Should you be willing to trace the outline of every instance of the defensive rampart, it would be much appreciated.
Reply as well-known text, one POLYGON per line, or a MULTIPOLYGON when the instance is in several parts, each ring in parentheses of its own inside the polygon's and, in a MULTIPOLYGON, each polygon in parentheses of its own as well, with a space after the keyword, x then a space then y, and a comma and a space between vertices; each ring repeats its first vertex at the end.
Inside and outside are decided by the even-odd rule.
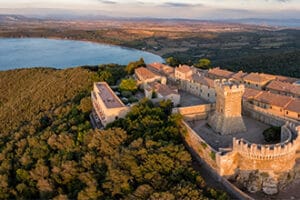
POLYGON ((242 84, 238 84, 234 83, 231 79, 221 79, 223 80, 216 79, 218 80, 214 80, 214 82, 215 88, 217 93, 236 93, 234 92, 242 93, 244 92, 245 86, 242 84))
POLYGON ((297 136, 300 134, 300 126, 296 127, 297 126, 293 124, 288 122, 281 128, 281 142, 276 144, 268 145, 257 144, 251 143, 243 139, 239 139, 233 138, 232 150, 226 154, 222 155, 218 157, 218 165, 220 168, 220 172, 222 175, 229 176, 235 173, 235 169, 238 169, 242 171, 246 171, 259 170, 259 171, 276 173, 287 172, 293 168, 295 164, 296 152, 300 145, 300 137, 297 136))
POLYGON ((207 118, 209 113, 215 109, 215 104, 201 104, 201 105, 185 107, 181 107, 175 108, 173 109, 173 113, 180 113, 186 121, 191 121, 195 120, 206 119, 207 118))

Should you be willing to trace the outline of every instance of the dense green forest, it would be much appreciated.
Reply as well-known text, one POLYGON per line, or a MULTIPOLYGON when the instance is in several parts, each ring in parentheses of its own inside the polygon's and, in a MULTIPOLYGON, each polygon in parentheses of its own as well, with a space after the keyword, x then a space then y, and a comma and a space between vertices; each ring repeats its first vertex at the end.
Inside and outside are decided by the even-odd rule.
MULTIPOLYGON (((212 66, 219 66, 226 69, 234 71, 242 70, 246 72, 261 72, 296 77, 300 77, 300 30, 282 30, 280 31, 268 31, 248 32, 226 33, 221 33, 217 34, 212 38, 200 38, 196 37, 192 38, 183 38, 172 41, 180 47, 183 44, 189 42, 190 46, 186 46, 186 50, 174 51, 163 55, 164 58, 173 57, 181 63, 192 65, 198 62, 199 59, 204 58, 209 58, 212 62, 212 66)), ((170 39, 165 38, 160 40, 165 43, 171 43, 170 39)))
POLYGON ((191 156, 184 147, 181 136, 185 132, 180 127, 180 116, 171 114, 171 105, 168 100, 155 105, 145 99, 135 106, 125 119, 121 119, 109 125, 106 130, 92 130, 89 121, 89 114, 91 110, 90 93, 93 81, 109 80, 112 85, 118 83, 118 79, 125 76, 124 66, 110 65, 91 68, 79 68, 60 70, 40 68, 13 70, 0 72, 0 139, 0 199, 136 199, 228 199, 227 193, 208 187, 202 177, 193 169, 191 156))

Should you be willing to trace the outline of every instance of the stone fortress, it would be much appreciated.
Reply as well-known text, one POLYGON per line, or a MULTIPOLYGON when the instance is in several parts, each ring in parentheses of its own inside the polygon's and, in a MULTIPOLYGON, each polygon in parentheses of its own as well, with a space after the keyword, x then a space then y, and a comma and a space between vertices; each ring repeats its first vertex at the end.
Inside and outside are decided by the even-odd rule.
MULTIPOLYGON (((154 101, 165 99, 169 99, 176 105, 180 105, 172 110, 181 114, 184 119, 182 123, 186 131, 185 138, 186 142, 193 154, 198 156, 201 161, 221 177, 230 180, 238 186, 246 189, 251 192, 262 191, 267 194, 274 194, 294 179, 300 178, 300 163, 297 162, 300 157, 300 106, 300 86, 293 83, 300 81, 294 78, 257 73, 232 72, 218 68, 206 70, 201 70, 185 65, 181 65, 175 68, 159 63, 152 63, 143 68, 136 69, 134 75, 144 92, 146 97, 151 98, 153 92, 157 93, 158 99, 151 99, 154 101), (271 126, 281 126, 280 142, 274 144, 266 143, 261 133, 271 126), (181 105, 187 95, 180 93, 182 91, 202 100, 198 103, 191 105, 181 105)), ((125 116, 115 115, 110 116, 111 112, 106 106, 98 103, 101 108, 100 119, 104 116, 109 116, 109 120, 125 116)), ((121 104, 120 109, 128 111, 130 108, 121 104)), ((97 115, 99 108, 94 105, 94 110, 97 115)), ((117 102, 117 96, 112 95, 117 102)))
POLYGON ((216 108, 214 113, 209 119, 209 125, 217 132, 221 134, 232 134, 240 132, 245 132, 246 128, 243 119, 241 115, 242 111, 242 98, 244 91, 244 84, 236 84, 228 80, 224 79, 222 80, 215 80, 215 88, 217 97, 216 100, 216 108))
POLYGON ((252 192, 262 191, 268 194, 274 194, 289 182, 300 176, 300 171, 296 174, 296 162, 300 148, 300 109, 300 87, 293 84, 299 79, 287 77, 256 73, 232 72, 218 68, 211 69, 206 71, 183 65, 176 67, 172 74, 168 67, 168 73, 164 72, 165 64, 154 63, 147 66, 149 70, 166 76, 170 85, 175 85, 180 89, 204 99, 206 103, 192 106, 175 108, 174 112, 180 112, 184 117, 183 123, 187 130, 186 141, 193 151, 208 165, 221 176, 252 192), (267 144, 261 133, 270 126, 281 126, 281 135, 280 142, 276 144, 267 144))
MULTIPOLYGON (((240 181, 249 191, 256 192, 261 189, 268 194, 274 194, 278 192, 278 187, 280 183, 280 176, 285 173, 290 172, 294 167, 296 163, 296 157, 297 151, 300 147, 300 127, 290 122, 286 122, 281 128, 281 135, 280 142, 275 144, 259 144, 250 142, 243 138, 238 139, 234 137, 235 133, 245 132, 246 128, 241 114, 242 112, 242 95, 244 91, 244 86, 241 84, 235 84, 228 80, 215 80, 216 96, 216 110, 209 119, 209 125, 217 132, 223 135, 226 134, 231 134, 233 135, 231 147, 227 148, 226 150, 219 148, 215 157, 218 173, 223 176, 228 177, 236 176, 239 177, 244 177, 240 181), (259 186, 249 182, 251 173, 256 173, 257 171, 268 176, 268 180, 262 180, 259 186)), ((256 175, 258 179, 260 175, 256 175)))

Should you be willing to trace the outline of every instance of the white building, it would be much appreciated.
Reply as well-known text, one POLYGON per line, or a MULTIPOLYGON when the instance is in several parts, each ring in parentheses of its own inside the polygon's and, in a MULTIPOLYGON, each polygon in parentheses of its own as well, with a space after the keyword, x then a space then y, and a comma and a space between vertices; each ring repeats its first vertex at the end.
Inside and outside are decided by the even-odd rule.
POLYGON ((96 82, 98 83, 94 83, 93 91, 91 93, 91 97, 93 106, 93 110, 92 115, 96 123, 100 123, 104 126, 105 126, 109 123, 110 123, 119 118, 121 118, 125 117, 128 112, 129 112, 130 108, 124 105, 122 101, 117 97, 106 82, 96 82))

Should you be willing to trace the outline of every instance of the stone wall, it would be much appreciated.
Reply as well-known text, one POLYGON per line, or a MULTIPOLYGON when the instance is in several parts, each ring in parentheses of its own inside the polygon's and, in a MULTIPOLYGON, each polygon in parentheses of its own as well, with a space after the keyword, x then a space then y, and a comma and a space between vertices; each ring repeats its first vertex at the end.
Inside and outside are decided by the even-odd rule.
POLYGON ((282 128, 282 141, 279 143, 271 145, 264 145, 251 143, 243 139, 239 139, 233 138, 233 143, 232 152, 221 159, 226 158, 227 163, 231 156, 232 163, 221 165, 219 166, 223 168, 224 175, 229 175, 233 172, 230 170, 226 170, 227 167, 231 169, 235 159, 236 161, 235 166, 241 170, 255 170, 268 171, 274 173, 286 172, 294 168, 295 162, 295 158, 296 152, 300 145, 300 137, 297 135, 300 134, 300 126, 296 127, 295 125, 290 123, 286 123, 282 128))
POLYGON ((291 122, 295 124, 300 125, 300 122, 284 116, 275 115, 269 112, 268 112, 264 109, 245 101, 243 101, 243 114, 262 122, 268 124, 272 126, 283 126, 286 121, 291 122))
MULTIPOLYGON (((217 150, 213 148, 184 121, 182 122, 186 129, 185 140, 189 148, 193 150, 193 154, 205 162, 208 167, 215 172, 218 176, 230 179, 234 179, 238 184, 242 185, 252 192, 263 191, 267 194, 274 194, 278 192, 280 187, 286 184, 292 180, 287 180, 280 178, 287 176, 292 172, 295 166, 296 153, 300 146, 300 137, 297 136, 300 134, 300 126, 288 122, 281 128, 281 142, 273 145, 266 145, 254 144, 242 139, 238 139, 234 138, 232 148, 221 149, 217 150)), ((232 184, 227 181, 227 184, 232 184)))
POLYGON ((219 171, 220 169, 218 161, 221 154, 214 149, 202 138, 184 121, 182 121, 183 126, 186 128, 185 140, 187 147, 193 156, 201 165, 206 171, 212 177, 220 182, 226 190, 233 198, 238 199, 245 199, 253 200, 253 198, 252 198, 238 188, 227 180, 226 178, 222 177, 219 171))
POLYGON ((186 107, 181 107, 175 108, 173 109, 173 113, 180 113, 186 121, 190 121, 202 119, 206 119, 207 118, 209 113, 215 109, 215 104, 203 104, 199 105, 186 107))
POLYGON ((208 165, 216 171, 218 172, 219 168, 216 161, 216 156, 218 152, 214 149, 200 136, 183 120, 182 123, 185 128, 186 128, 185 139, 186 143, 194 150, 196 154, 200 156, 208 165))
POLYGON ((206 85, 198 83, 193 81, 187 80, 178 80, 179 83, 178 87, 183 90, 194 95, 202 98, 210 102, 214 103, 216 100, 216 94, 215 89, 206 85))

